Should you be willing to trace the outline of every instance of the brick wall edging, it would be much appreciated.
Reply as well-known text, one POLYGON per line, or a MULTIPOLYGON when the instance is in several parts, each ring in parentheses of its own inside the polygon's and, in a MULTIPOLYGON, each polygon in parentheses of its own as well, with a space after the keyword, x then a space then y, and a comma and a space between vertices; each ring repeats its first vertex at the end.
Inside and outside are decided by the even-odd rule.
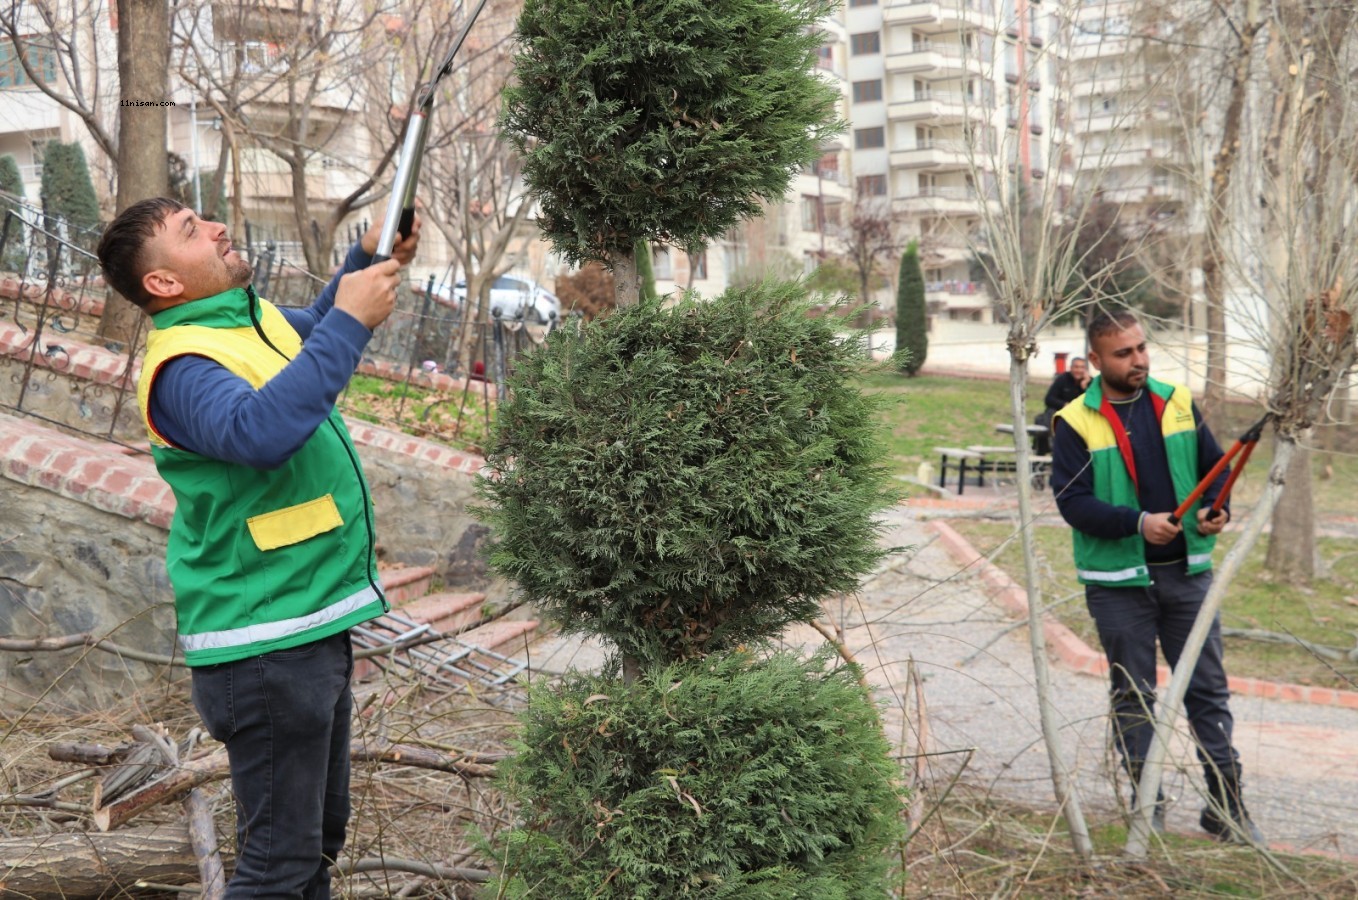
POLYGON ((42 488, 108 512, 168 529, 175 509, 175 500, 169 487, 159 476, 151 459, 146 456, 129 456, 112 446, 69 436, 32 420, 0 413, 0 475, 20 483, 42 488))
MULTIPOLYGON (((71 436, 32 419, 0 413, 0 476, 82 501, 99 509, 169 529, 176 503, 171 489, 159 476, 149 455, 128 455, 121 446, 71 436)), ((419 462, 466 475, 477 475, 485 467, 485 460, 476 455, 358 421, 346 421, 356 443, 404 455, 419 462)))
MULTIPOLYGON (((1017 584, 1002 570, 987 560, 961 535, 945 522, 935 519, 928 522, 955 561, 965 569, 975 568, 985 583, 994 589, 994 598, 1014 616, 1028 616, 1027 592, 1017 584)), ((1242 696, 1358 709, 1358 692, 1269 681, 1246 676, 1228 676, 1228 686, 1231 692, 1242 696)), ((1051 615, 1043 615, 1043 629, 1051 654, 1068 667, 1081 674, 1105 676, 1108 670, 1107 660, 1101 652, 1096 651, 1051 615)), ((1169 684, 1171 673, 1167 666, 1159 666, 1157 680, 1161 686, 1169 684)))

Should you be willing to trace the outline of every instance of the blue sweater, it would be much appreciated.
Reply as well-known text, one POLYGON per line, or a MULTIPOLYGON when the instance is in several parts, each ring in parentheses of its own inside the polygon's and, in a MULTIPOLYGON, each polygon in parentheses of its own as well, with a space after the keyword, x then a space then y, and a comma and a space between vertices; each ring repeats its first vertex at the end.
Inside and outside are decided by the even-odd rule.
MULTIPOLYGON (((1053 437, 1051 483, 1061 515, 1073 528, 1096 537, 1115 539, 1137 534, 1141 511, 1106 503, 1095 495, 1089 452, 1079 434, 1059 418, 1053 437)), ((1132 400, 1110 401, 1126 428, 1138 474, 1138 499, 1142 510, 1151 513, 1172 512, 1178 505, 1170 475, 1161 426, 1148 391, 1142 389, 1132 400)), ((1203 424, 1199 410, 1194 403, 1193 412, 1197 424, 1198 471, 1201 478, 1224 455, 1210 430, 1203 424)), ((1147 563, 1160 564, 1186 559, 1186 540, 1180 535, 1166 545, 1146 544, 1147 563)), ((1210 507, 1230 475, 1228 469, 1222 472, 1203 496, 1202 507, 1210 507)), ((1184 521, 1184 528, 1196 527, 1196 523, 1184 521)))
POLYGON ((212 360, 196 356, 179 356, 166 363, 156 375, 151 391, 149 415, 159 432, 175 446, 208 457, 260 469, 277 468, 297 451, 326 418, 357 367, 372 332, 352 316, 332 308, 340 276, 369 266, 372 258, 356 243, 350 250, 343 266, 309 308, 279 310, 304 341, 303 351, 257 392, 251 385, 212 360))

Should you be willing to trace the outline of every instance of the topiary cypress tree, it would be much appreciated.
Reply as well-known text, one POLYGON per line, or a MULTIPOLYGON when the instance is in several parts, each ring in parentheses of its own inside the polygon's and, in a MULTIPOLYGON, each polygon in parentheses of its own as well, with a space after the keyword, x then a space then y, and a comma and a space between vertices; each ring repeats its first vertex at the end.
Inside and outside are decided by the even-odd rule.
POLYGON ((926 295, 922 269, 919 258, 917 242, 912 241, 902 255, 899 272, 896 308, 896 347, 898 352, 905 351, 901 356, 901 369, 907 376, 913 376, 919 372, 927 357, 928 345, 926 295))
POLYGON ((490 564, 566 630, 601 635, 620 651, 604 675, 534 692, 518 757, 506 770, 505 792, 521 806, 522 824, 498 842, 504 873, 496 896, 576 898, 878 898, 889 894, 886 848, 898 838, 901 797, 875 709, 852 669, 750 655, 790 623, 814 617, 822 597, 851 588, 883 556, 873 515, 892 501, 872 404, 853 384, 868 362, 862 342, 838 337, 829 319, 810 319, 805 289, 798 283, 763 282, 703 302, 688 294, 670 309, 650 300, 575 328, 561 328, 518 364, 486 457, 495 475, 478 485, 495 538, 490 564))
POLYGON ((49 142, 44 149, 40 197, 45 216, 51 219, 61 217, 74 228, 85 229, 94 227, 99 222, 99 206, 83 150, 78 143, 49 142))
POLYGON ((836 0, 620 0, 603 5, 590 0, 525 0, 517 27, 516 83, 506 91, 502 127, 525 159, 524 177, 540 209, 539 223, 556 251, 573 263, 599 259, 615 270, 621 306, 637 302, 632 250, 637 240, 687 247, 700 247, 760 210, 759 201, 781 202, 793 175, 818 157, 823 143, 842 127, 837 117, 838 92, 816 74, 816 53, 823 39, 817 24, 838 6, 836 0))
POLYGON ((872 403, 851 381, 869 362, 861 341, 837 337, 831 320, 807 318, 809 303, 800 284, 765 282, 705 302, 688 295, 670 309, 653 302, 617 311, 578 331, 563 330, 518 366, 511 399, 500 408, 487 462, 498 476, 480 483, 497 540, 490 563, 568 630, 600 635, 645 665, 695 657, 776 635, 786 624, 816 616, 821 598, 850 589, 882 556, 873 515, 892 502, 872 403))

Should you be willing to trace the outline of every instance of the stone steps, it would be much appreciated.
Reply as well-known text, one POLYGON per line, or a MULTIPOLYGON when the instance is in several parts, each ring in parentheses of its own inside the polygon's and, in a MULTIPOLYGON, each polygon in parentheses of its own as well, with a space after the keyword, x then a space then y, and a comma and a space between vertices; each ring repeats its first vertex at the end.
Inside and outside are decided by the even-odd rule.
MULTIPOLYGON (((415 622, 428 625, 436 631, 450 635, 478 621, 482 616, 485 594, 477 592, 430 592, 434 568, 411 566, 402 568, 385 570, 381 573, 383 587, 393 611, 415 622)), ((477 627, 455 637, 460 643, 509 656, 522 656, 536 634, 539 623, 535 620, 496 620, 477 627)), ((354 680, 359 681, 377 675, 381 669, 368 660, 360 660, 355 663, 354 680)))

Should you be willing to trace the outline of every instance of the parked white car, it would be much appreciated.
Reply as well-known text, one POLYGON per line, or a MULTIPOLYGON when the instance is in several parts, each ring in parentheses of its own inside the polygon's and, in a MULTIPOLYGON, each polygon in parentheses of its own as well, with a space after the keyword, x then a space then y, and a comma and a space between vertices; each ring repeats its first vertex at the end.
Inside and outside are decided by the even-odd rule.
MULTIPOLYGON (((561 311, 560 302, 556 295, 534 282, 511 276, 503 275, 496 278, 491 289, 490 299, 492 316, 498 313, 502 320, 510 321, 520 318, 533 323, 545 325, 560 318, 561 311)), ((467 293, 466 280, 460 279, 449 288, 448 283, 434 284, 433 296, 445 304, 461 310, 465 305, 467 293)))

